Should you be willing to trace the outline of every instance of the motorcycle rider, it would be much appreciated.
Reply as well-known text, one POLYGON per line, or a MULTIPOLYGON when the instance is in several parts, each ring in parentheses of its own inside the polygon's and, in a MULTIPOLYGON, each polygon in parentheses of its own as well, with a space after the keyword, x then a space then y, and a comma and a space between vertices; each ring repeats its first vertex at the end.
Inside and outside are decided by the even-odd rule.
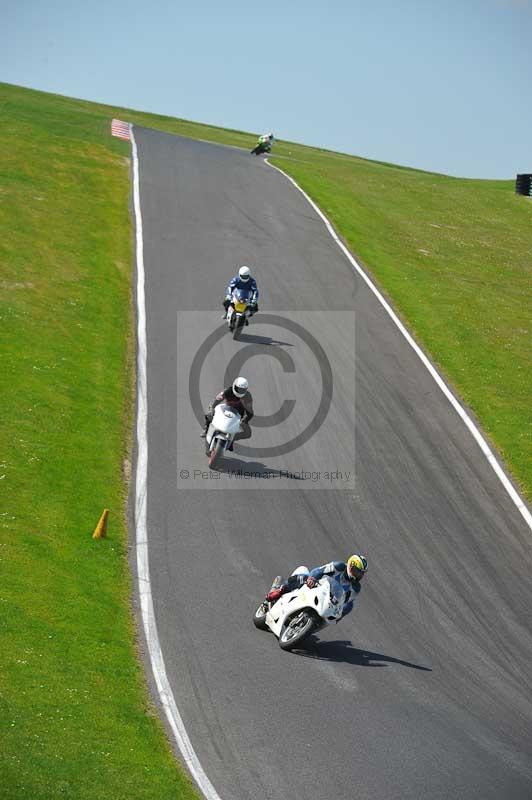
MULTIPOLYGON (((226 295, 223 304, 225 311, 222 319, 226 319, 228 310, 232 300, 232 294, 234 289, 248 290, 250 293, 250 316, 258 311, 258 300, 259 292, 256 281, 251 275, 249 267, 244 265, 239 269, 238 274, 233 277, 229 283, 226 290, 226 295)), ((248 323, 246 318, 246 325, 248 323)))
MULTIPOLYGON (((239 376, 233 381, 232 385, 216 395, 209 405, 207 413, 205 415, 205 426, 200 438, 205 438, 207 433, 208 428, 213 418, 215 407, 221 403, 225 403, 234 409, 241 416, 241 432, 235 436, 235 440, 241 440, 251 438, 251 430, 249 422, 254 415, 252 395, 249 391, 249 384, 247 378, 239 376)), ((233 442, 226 448, 231 451, 233 450, 233 442)))
POLYGON ((274 141, 274 136, 272 132, 267 134, 263 134, 258 137, 258 141, 256 147, 250 153, 255 153, 259 147, 260 148, 269 152, 270 151, 274 141))
POLYGON ((274 140, 274 136, 272 132, 269 132, 271 133, 261 135, 258 140, 259 144, 267 144, 272 145, 274 140))
POLYGON ((314 588, 320 579, 325 575, 335 578, 342 586, 345 596, 342 618, 352 611, 354 604, 354 598, 361 590, 361 581, 368 568, 368 563, 365 556, 358 554, 353 554, 345 561, 333 561, 313 569, 307 574, 296 574, 283 581, 281 575, 275 579, 270 590, 266 596, 265 601, 271 604, 275 602, 285 593, 301 587, 305 583, 310 588, 314 588))

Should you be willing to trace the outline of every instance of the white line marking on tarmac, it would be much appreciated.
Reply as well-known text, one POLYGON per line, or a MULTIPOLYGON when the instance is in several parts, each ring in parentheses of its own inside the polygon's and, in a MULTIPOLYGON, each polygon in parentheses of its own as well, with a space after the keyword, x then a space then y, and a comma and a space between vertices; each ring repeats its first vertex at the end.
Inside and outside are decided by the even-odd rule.
POLYGON ((131 134, 133 165, 133 185, 136 228, 137 302, 137 455, 136 477, 135 518, 138 584, 143 624, 153 672, 160 700, 184 761, 206 800, 221 800, 205 773, 194 750, 177 707, 167 675, 158 635, 154 612, 149 571, 147 522, 147 476, 148 454, 147 429, 147 390, 146 367, 147 356, 144 261, 143 256, 143 238, 140 196, 138 153, 132 125, 131 134))
POLYGON ((281 169, 265 159, 268 166, 276 170, 289 180, 304 197, 323 221, 329 233, 343 252, 355 270, 363 279, 430 373, 443 393, 459 415, 472 435, 530 529, 532 530, 532 515, 489 447, 486 441, 472 420, 447 386, 442 378, 407 330, 383 296, 338 236, 329 220, 304 190, 299 186, 295 180, 281 169))

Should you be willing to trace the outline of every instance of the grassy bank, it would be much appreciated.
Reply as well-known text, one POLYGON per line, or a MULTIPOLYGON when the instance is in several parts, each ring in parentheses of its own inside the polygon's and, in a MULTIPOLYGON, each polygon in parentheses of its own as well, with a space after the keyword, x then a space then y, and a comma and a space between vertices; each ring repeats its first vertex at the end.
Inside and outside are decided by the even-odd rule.
MULTIPOLYGON (((0 520, 2 669, 0 691, 2 740, 0 785, 5 799, 94 798, 193 798, 189 781, 177 769, 157 718, 151 713, 135 653, 126 547, 124 463, 130 427, 131 349, 131 258, 128 145, 109 136, 112 115, 150 127, 250 149, 253 135, 65 98, 0 84, 4 175, 0 184, 1 245, 0 306, 3 365, 0 376, 3 406, 0 484, 3 501, 0 520), (109 539, 94 543, 89 536, 104 505, 112 509, 109 539)), ((532 494, 532 409, 529 401, 531 312, 530 295, 532 204, 514 195, 511 182, 459 180, 280 142, 274 160, 311 194, 389 296, 448 379, 469 404, 531 498, 532 494)))
POLYGON ((3 576, 1 588, 0 793, 3 799, 48 800, 61 797, 100 800, 107 798, 195 798, 187 777, 179 772, 156 715, 150 710, 135 649, 130 603, 131 584, 127 562, 124 465, 131 421, 131 243, 130 239, 128 145, 110 137, 108 120, 88 109, 81 112, 47 96, 0 85, 2 136, 0 306, 3 368, 0 373, 2 416, 0 549, 3 576), (111 509, 109 539, 94 543, 90 533, 104 505, 111 509))

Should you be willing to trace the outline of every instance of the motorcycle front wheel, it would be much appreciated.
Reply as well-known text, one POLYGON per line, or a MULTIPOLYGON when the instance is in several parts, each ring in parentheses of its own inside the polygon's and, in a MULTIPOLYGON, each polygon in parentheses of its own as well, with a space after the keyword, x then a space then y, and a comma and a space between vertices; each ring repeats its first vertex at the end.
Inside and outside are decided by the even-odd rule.
POLYGON ((265 604, 261 603, 254 613, 253 620, 255 627, 261 630, 267 630, 266 619, 266 615, 265 604))
POLYGON ((214 448, 210 451, 209 456, 209 465, 212 469, 219 459, 222 454, 224 449, 222 441, 218 439, 216 443, 214 448))
POLYGON ((279 646, 284 650, 290 650, 296 647, 317 628, 317 621, 313 614, 306 611, 301 611, 289 620, 283 628, 279 637, 279 646))
POLYGON ((243 318, 237 318, 233 328, 233 339, 238 339, 239 336, 244 325, 243 324, 243 318))

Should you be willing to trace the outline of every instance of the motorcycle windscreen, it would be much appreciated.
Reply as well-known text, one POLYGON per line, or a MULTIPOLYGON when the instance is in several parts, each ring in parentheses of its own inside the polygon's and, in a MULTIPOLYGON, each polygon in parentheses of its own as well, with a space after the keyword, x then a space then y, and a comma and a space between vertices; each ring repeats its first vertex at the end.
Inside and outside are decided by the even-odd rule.
POLYGON ((239 413, 233 408, 227 404, 223 403, 216 407, 213 422, 214 427, 223 434, 234 435, 239 432, 241 423, 241 418, 239 413))
POLYGON ((234 310, 239 313, 243 313, 249 305, 251 296, 251 290, 245 289, 237 289, 233 291, 232 299, 233 303, 234 310))

